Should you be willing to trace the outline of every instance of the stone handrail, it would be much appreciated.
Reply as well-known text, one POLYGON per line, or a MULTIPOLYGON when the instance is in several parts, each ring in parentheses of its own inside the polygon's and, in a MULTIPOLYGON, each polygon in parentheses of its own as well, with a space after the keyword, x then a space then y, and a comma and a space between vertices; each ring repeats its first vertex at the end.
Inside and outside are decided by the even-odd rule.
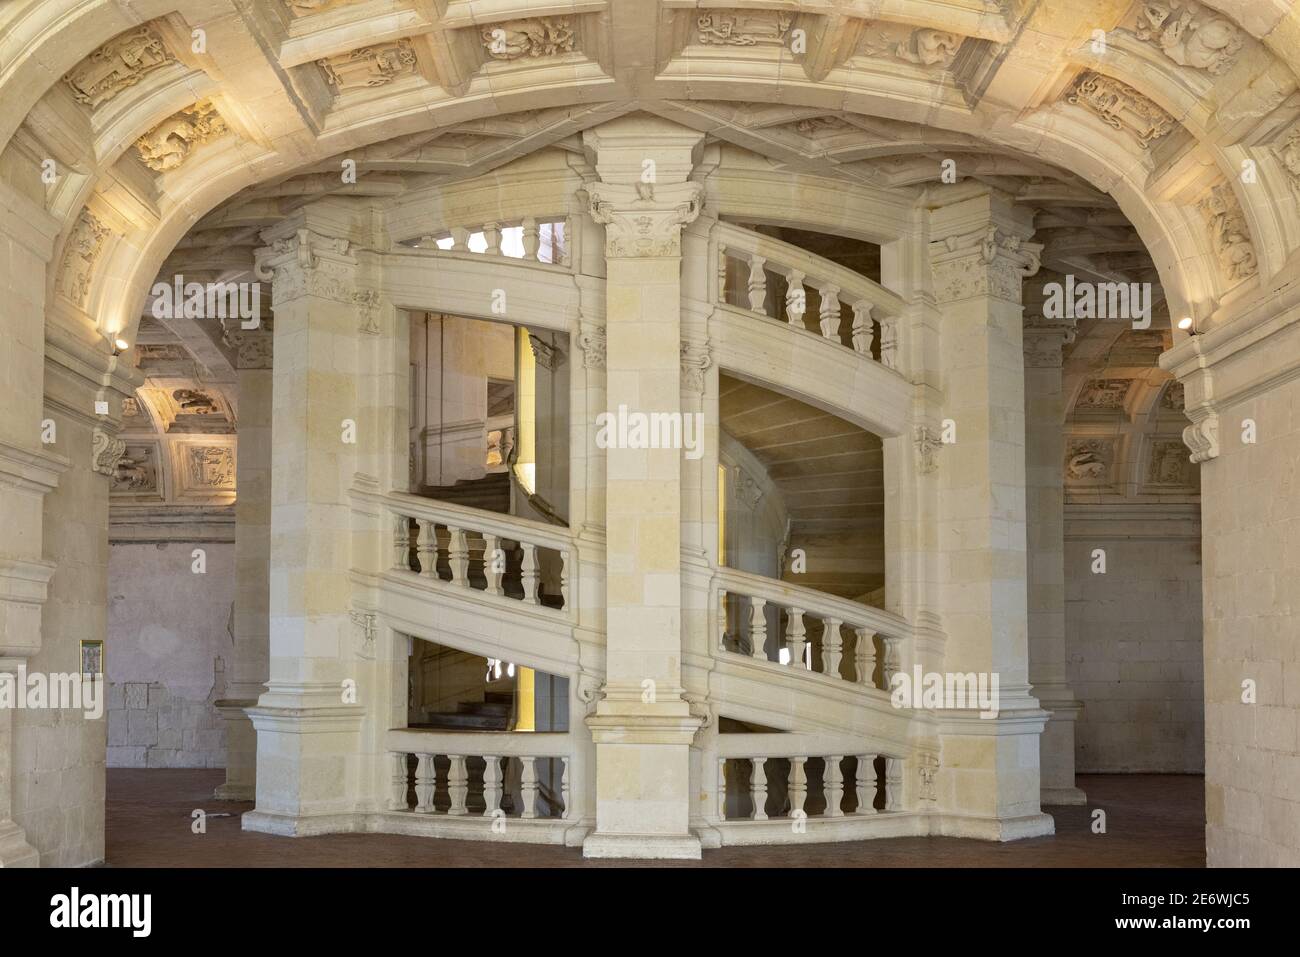
POLYGON ((739 307, 766 316, 767 270, 785 278, 788 284, 785 303, 788 324, 799 331, 809 333, 803 322, 806 306, 806 285, 818 290, 821 302, 819 322, 821 337, 842 344, 841 302, 853 310, 850 338, 852 350, 871 359, 878 350, 880 363, 891 370, 898 367, 897 324, 905 305, 901 297, 859 273, 780 240, 722 221, 714 226, 712 236, 718 250, 718 274, 713 301, 739 307), (727 259, 737 259, 748 266, 747 291, 739 296, 740 301, 729 302, 726 295, 727 259))
POLYGON ((423 580, 504 598, 516 598, 527 605, 544 606, 572 617, 569 591, 570 571, 575 553, 572 536, 566 529, 536 521, 433 500, 397 491, 384 497, 393 532, 391 545, 392 571, 418 575, 423 580), (509 543, 517 543, 520 558, 517 570, 521 595, 509 595, 502 582, 509 570, 509 543), (544 602, 540 587, 545 573, 556 583, 555 593, 548 597, 559 600, 560 604, 544 602), (450 577, 440 576, 439 565, 446 566, 450 577), (418 559, 418 570, 411 560, 418 559))
POLYGON ((903 811, 903 758, 868 752, 850 755, 782 751, 779 741, 760 745, 759 740, 781 737, 777 735, 719 734, 718 776, 718 818, 722 821, 764 821, 776 818, 833 818, 903 811), (820 789, 825 805, 818 814, 809 812, 809 761, 820 766, 820 789), (883 775, 877 765, 877 758, 883 758, 883 775))
POLYGON ((740 637, 748 637, 749 657, 763 661, 776 660, 783 664, 812 671, 812 643, 808 641, 805 615, 823 623, 819 641, 821 661, 820 674, 886 691, 893 675, 901 669, 902 643, 912 636, 911 625, 897 615, 804 587, 728 568, 719 568, 715 579, 716 601, 719 616, 718 651, 722 654, 744 653, 740 637), (766 608, 771 605, 785 612, 786 625, 777 635, 768 636, 766 608), (733 634, 728 632, 727 598, 733 598, 733 615, 748 627, 733 634), (845 656, 842 627, 852 629, 853 656, 845 656), (883 654, 880 679, 875 678, 878 637, 883 654), (777 659, 768 657, 769 638, 776 638, 777 659), (852 661, 852 678, 846 678, 842 671, 852 661))
POLYGON ((502 257, 567 267, 571 265, 569 219, 563 215, 540 217, 528 216, 514 222, 491 222, 452 226, 421 236, 410 244, 421 250, 480 254, 493 257, 502 257))
POLYGON ((391 773, 388 811, 481 818, 486 826, 500 817, 515 817, 524 820, 569 818, 571 809, 569 772, 572 765, 571 739, 567 734, 543 733, 448 732, 395 729, 388 732, 387 743, 391 773), (441 790, 447 794, 447 806, 440 807, 436 797, 441 790), (556 802, 539 814, 538 797, 545 804, 556 802), (552 780, 548 788, 545 778, 549 774, 552 780), (414 804, 409 794, 414 789, 414 804))

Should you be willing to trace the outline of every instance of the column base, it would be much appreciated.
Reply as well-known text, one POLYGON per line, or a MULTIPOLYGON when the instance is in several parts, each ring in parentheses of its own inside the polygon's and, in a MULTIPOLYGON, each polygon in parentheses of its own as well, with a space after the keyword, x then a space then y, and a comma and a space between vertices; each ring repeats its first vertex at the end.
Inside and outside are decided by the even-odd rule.
POLYGON ((1087 801, 1085 792, 1077 787, 1043 787, 1040 791, 1040 805, 1076 806, 1085 805, 1087 801))
POLYGON ((241 815, 241 830, 290 837, 302 837, 341 833, 358 833, 367 831, 364 815, 346 814, 328 814, 305 816, 274 812, 254 810, 241 815))
POLYGON ((700 840, 693 835, 679 837, 648 834, 596 834, 588 835, 582 846, 584 858, 598 859, 628 859, 661 860, 673 859, 688 860, 700 860, 702 855, 700 840))
POLYGON ((968 838, 1004 842, 1053 835, 1055 831, 1054 819, 1049 814, 1040 813, 1004 819, 946 814, 939 814, 933 833, 942 836, 968 838))
POLYGON ((256 795, 256 732, 251 721, 245 712, 245 708, 257 706, 256 700, 225 699, 215 702, 215 707, 225 721, 227 750, 226 781, 214 790, 214 800, 253 801, 256 795))
POLYGON ((40 867, 39 852, 26 842, 24 830, 12 821, 0 822, 0 868, 40 867))

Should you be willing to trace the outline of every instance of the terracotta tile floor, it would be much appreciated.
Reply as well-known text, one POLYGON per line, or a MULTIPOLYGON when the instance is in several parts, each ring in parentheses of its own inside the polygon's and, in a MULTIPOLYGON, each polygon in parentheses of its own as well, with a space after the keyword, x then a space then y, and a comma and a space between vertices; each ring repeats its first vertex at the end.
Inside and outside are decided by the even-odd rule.
MULTIPOLYGON (((242 832, 238 815, 253 805, 212 800, 212 789, 224 779, 223 771, 110 769, 107 773, 106 864, 125 867, 438 867, 512 866, 531 867, 600 866, 611 862, 584 862, 579 849, 439 840, 383 835, 337 835, 292 839, 242 832), (206 835, 191 834, 191 811, 200 807, 209 813, 206 835)), ((1002 844, 947 838, 905 838, 838 844, 705 850, 703 862, 681 862, 676 866, 841 867, 1203 867, 1205 858, 1203 778, 1184 775, 1081 775, 1078 783, 1089 795, 1088 807, 1049 808, 1056 821, 1056 836, 1002 844), (1091 811, 1098 806, 1107 810, 1107 834, 1097 836, 1090 831, 1091 811)))

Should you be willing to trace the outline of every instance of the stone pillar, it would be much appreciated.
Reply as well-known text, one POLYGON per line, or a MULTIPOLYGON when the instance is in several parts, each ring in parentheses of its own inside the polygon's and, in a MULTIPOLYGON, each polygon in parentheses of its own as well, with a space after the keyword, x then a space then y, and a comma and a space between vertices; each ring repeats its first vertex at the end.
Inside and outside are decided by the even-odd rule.
MULTIPOLYGON (((689 829, 689 749, 701 719, 691 714, 681 682, 682 632, 681 534, 682 502, 682 451, 677 448, 619 448, 615 442, 606 449, 606 678, 597 707, 587 721, 596 747, 596 831, 583 842, 586 857, 699 858, 701 842, 689 829)), ((687 180, 702 135, 656 119, 627 116, 584 134, 601 180, 587 187, 592 218, 605 226, 607 411, 617 415, 621 406, 629 413, 681 413, 681 229, 700 214, 703 187, 687 180)))
MULTIPOLYGON (((66 455, 58 453, 58 442, 42 442, 44 356, 45 290, 44 278, 58 224, 44 211, 0 182, 0 287, 7 307, 4 319, 5 345, 0 351, 0 382, 4 383, 4 402, 0 406, 0 529, 5 530, 0 537, 0 682, 7 681, 42 647, 42 610, 55 564, 43 559, 43 502, 70 463, 66 455)), ((22 827, 13 818, 16 775, 13 712, 0 707, 0 868, 38 865, 39 855, 22 827)))
POLYGON ((1300 500, 1300 415, 1300 286, 1281 275, 1235 310, 1214 317, 1214 328, 1188 338, 1161 356, 1160 365, 1185 384, 1185 410, 1192 423, 1183 432, 1194 463, 1200 463, 1204 633, 1206 842, 1209 867, 1296 867, 1300 865, 1300 670, 1295 619, 1300 583, 1300 500))
POLYGON ((360 731, 363 712, 350 653, 353 625, 350 619, 352 518, 348 495, 358 464, 357 430, 364 420, 358 397, 359 346, 358 263, 349 238, 357 213, 344 203, 317 203, 262 235, 270 246, 259 254, 259 277, 273 270, 274 350, 271 469, 269 629, 269 681, 256 706, 247 710, 257 732, 256 809, 243 817, 244 829, 296 835, 349 828, 363 760, 360 731))
POLYGON ((255 797, 256 733, 244 709, 255 706, 268 678, 269 636, 269 589, 271 538, 272 373, 272 323, 264 318, 258 329, 234 329, 227 334, 228 342, 237 350, 239 418, 235 519, 235 580, 234 641, 228 697, 214 703, 226 723, 226 781, 215 790, 216 799, 249 801, 255 797))
POLYGON ((1075 784, 1075 723, 1082 706, 1066 682, 1064 551, 1064 398, 1062 392, 1062 347, 1074 338, 1073 323, 1036 319, 1024 325, 1026 461, 1027 499, 1029 674, 1035 697, 1051 715, 1040 742, 1041 800, 1043 804, 1083 805, 1086 796, 1075 784))
POLYGON ((976 707, 938 713, 941 750, 938 790, 942 834, 1004 840, 1052 833, 1053 821, 1039 809, 1039 737, 1047 717, 1030 693, 1028 678, 1024 389, 1020 300, 1022 280, 1037 269, 1039 247, 1024 241, 1033 232, 1029 214, 992 189, 954 189, 955 199, 929 213, 932 279, 940 314, 940 359, 943 407, 938 418, 950 420, 938 495, 939 604, 946 633, 945 670, 999 677, 999 716, 983 718, 976 707))

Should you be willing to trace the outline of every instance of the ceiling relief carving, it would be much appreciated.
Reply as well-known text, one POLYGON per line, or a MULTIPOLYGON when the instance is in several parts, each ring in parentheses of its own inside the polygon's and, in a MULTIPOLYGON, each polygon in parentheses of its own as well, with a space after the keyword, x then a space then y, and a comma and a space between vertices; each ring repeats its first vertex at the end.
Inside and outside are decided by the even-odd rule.
POLYGON ((144 77, 175 59, 165 46, 161 38, 147 25, 114 38, 84 60, 62 78, 78 101, 95 109, 130 87, 140 82, 144 77))
POLYGON ((1225 181, 1212 188, 1197 206, 1209 228, 1213 247, 1221 268, 1231 281, 1242 281, 1255 275, 1258 270, 1258 262, 1245 218, 1231 185, 1225 181))
POLYGON ((151 131, 137 140, 136 144, 141 160, 152 170, 162 172, 174 170, 187 160, 196 146, 227 132, 228 126, 209 100, 204 100, 175 114, 151 131))
POLYGON ((1104 485, 1109 483, 1111 468, 1114 461, 1114 440, 1109 438, 1075 438, 1068 439, 1065 460, 1065 480, 1072 484, 1104 485))
POLYGON ((60 269, 60 292, 79 306, 83 304, 88 296, 93 276, 94 265, 110 232, 109 228, 88 210, 84 210, 66 243, 60 269))
POLYGON ((160 496, 160 475, 158 446, 152 443, 140 444, 127 442, 123 456, 117 463, 110 484, 110 492, 116 495, 127 494, 136 496, 144 495, 156 498, 160 496))
POLYGON ((1143 150, 1149 148, 1152 143, 1170 133, 1176 126, 1175 120, 1155 103, 1128 85, 1103 74, 1084 72, 1066 96, 1067 103, 1083 106, 1094 113, 1114 129, 1128 132, 1143 150))
POLYGON ((717 9, 700 14, 696 19, 696 41, 702 45, 725 46, 782 46, 794 16, 784 11, 717 9))
POLYGON ((1147 485, 1178 489, 1186 489, 1195 487, 1199 476, 1197 469, 1193 466, 1183 441, 1177 437, 1169 439, 1152 439, 1149 461, 1145 479, 1147 485))
POLYGON ((328 83, 340 93, 386 85, 401 77, 415 74, 417 70, 417 57, 410 40, 402 38, 394 42, 372 45, 318 60, 317 63, 325 72, 328 83))
POLYGON ((508 61, 556 56, 575 52, 576 28, 571 16, 553 16, 513 20, 484 27, 481 32, 482 45, 493 60, 508 61))
POLYGON ((868 56, 888 57, 923 67, 938 66, 945 69, 951 65, 964 38, 961 34, 931 29, 919 29, 903 24, 876 21, 866 27, 864 40, 860 43, 859 52, 868 56))
POLYGON ((299 17, 347 5, 353 0, 285 0, 286 5, 292 14, 299 17))
POLYGON ((1282 165, 1291 178, 1292 185, 1300 190, 1300 123, 1290 129, 1275 150, 1282 165))
POLYGON ((1099 411, 1122 410, 1133 381, 1129 379, 1094 379, 1086 384, 1075 405, 1076 411, 1099 411))
POLYGON ((1242 31, 1228 19, 1192 0, 1157 0, 1141 4, 1134 31, 1137 37, 1161 49, 1170 60, 1181 65, 1203 70, 1215 76, 1223 75, 1234 65, 1244 44, 1242 31))
POLYGON ((1175 380, 1169 383, 1163 391, 1161 395, 1159 404, 1161 409, 1180 412, 1185 411, 1185 389, 1184 384, 1175 380))
POLYGON ((227 446, 187 445, 182 446, 184 469, 184 491, 233 491, 235 487, 235 463, 234 448, 227 446))

